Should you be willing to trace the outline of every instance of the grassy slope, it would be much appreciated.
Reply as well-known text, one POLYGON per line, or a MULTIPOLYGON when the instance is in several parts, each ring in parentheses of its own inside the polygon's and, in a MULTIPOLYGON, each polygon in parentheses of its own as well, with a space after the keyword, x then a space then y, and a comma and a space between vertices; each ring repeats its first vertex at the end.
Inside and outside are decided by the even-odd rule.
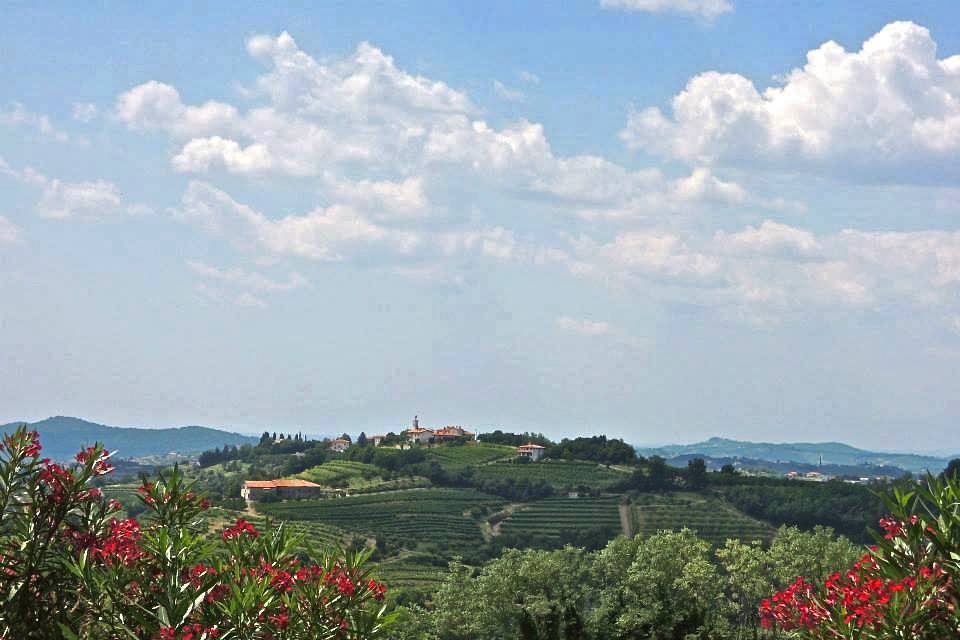
POLYGON ((515 455, 516 449, 512 447, 477 442, 466 444, 462 446, 444 447, 434 447, 426 450, 428 459, 436 459, 446 470, 457 470, 471 466, 483 465, 515 455))
POLYGON ((415 488, 429 486, 429 480, 417 476, 403 477, 387 480, 383 478, 384 471, 376 466, 359 462, 340 460, 333 460, 311 468, 297 475, 296 477, 316 483, 328 488, 344 488, 356 492, 368 492, 415 488))
POLYGON ((555 460, 546 460, 541 462, 525 464, 498 463, 476 467, 475 478, 494 480, 508 478, 534 480, 543 480, 551 484, 557 490, 585 486, 595 489, 604 489, 625 477, 625 473, 591 462, 555 460))
POLYGON ((642 495, 631 504, 634 532, 648 536, 659 530, 678 530, 685 527, 695 530, 699 536, 715 544, 722 544, 728 538, 738 538, 744 540, 770 540, 775 530, 770 525, 745 515, 723 500, 692 493, 676 493, 667 495, 652 494, 642 495))
POLYGON ((620 496, 570 498, 564 497, 550 498, 530 504, 517 510, 500 524, 500 531, 507 533, 531 533, 549 537, 559 536, 561 531, 575 529, 583 530, 600 527, 608 530, 611 538, 619 534, 621 529, 618 507, 620 496))
POLYGON ((480 525, 481 515, 502 505, 504 500, 469 489, 447 489, 435 488, 399 491, 323 500, 310 500, 258 505, 258 510, 277 519, 319 522, 357 534, 374 536, 401 548, 412 550, 425 549, 442 554, 454 554, 463 545, 479 544, 483 541, 480 525))

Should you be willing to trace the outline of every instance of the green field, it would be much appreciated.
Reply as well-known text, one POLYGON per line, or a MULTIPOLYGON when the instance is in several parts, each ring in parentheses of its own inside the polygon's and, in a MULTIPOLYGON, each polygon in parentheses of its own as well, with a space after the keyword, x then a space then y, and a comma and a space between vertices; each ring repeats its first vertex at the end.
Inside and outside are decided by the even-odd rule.
MULTIPOLYGON (((343 543, 349 536, 347 531, 324 523, 308 521, 285 520, 283 524, 295 535, 301 537, 301 547, 305 550, 311 547, 316 548, 343 543)), ((263 531, 267 530, 266 516, 260 515, 250 515, 249 513, 229 510, 213 507, 206 513, 211 532, 218 532, 227 526, 233 525, 238 518, 243 518, 255 526, 258 530, 263 531)), ((275 520, 272 525, 277 526, 275 520)))
POLYGON ((702 538, 714 544, 723 544, 727 538, 768 541, 775 532, 772 526, 744 515, 724 501, 695 494, 678 493, 667 495, 641 495, 631 506, 633 532, 649 536, 659 530, 678 530, 685 527, 694 530, 702 538))
MULTIPOLYGON (((468 442, 460 445, 443 444, 426 446, 417 446, 416 449, 422 452, 426 462, 436 462, 448 472, 456 472, 468 467, 488 464, 498 460, 515 457, 516 451, 514 447, 476 442, 468 442)), ((377 450, 377 454, 394 455, 399 454, 401 450, 390 447, 383 447, 377 450)))
POLYGON ((501 459, 515 456, 517 450, 513 447, 476 442, 465 444, 461 446, 443 446, 435 447, 425 450, 428 459, 436 459, 444 469, 449 471, 458 470, 469 466, 484 465, 501 459))
POLYGON ((599 497, 581 497, 577 498, 561 497, 550 498, 529 504, 517 510, 500 524, 500 533, 538 535, 549 538, 560 536, 562 532, 600 528, 608 530, 610 539, 621 533, 621 525, 618 508, 620 496, 603 496, 599 497))
POLYGON ((381 562, 378 572, 381 578, 387 582, 392 589, 423 589, 432 590, 437 587, 445 575, 448 563, 441 558, 425 554, 413 553, 404 553, 381 562))
POLYGON ((501 462, 475 467, 475 478, 486 480, 497 480, 507 478, 518 480, 544 480, 559 490, 569 489, 573 490, 579 487, 588 487, 592 489, 604 489, 625 478, 625 474, 592 462, 556 460, 545 460, 537 463, 520 464, 509 462, 501 462))
POLYGON ((425 478, 415 476, 399 477, 391 479, 384 479, 385 471, 373 465, 364 463, 344 460, 332 460, 304 471, 295 477, 316 483, 331 489, 346 489, 352 492, 367 492, 417 488, 429 486, 429 481, 425 478))
POLYGON ((317 522, 361 535, 369 535, 399 548, 422 550, 443 554, 454 553, 465 545, 481 544, 483 540, 480 526, 483 515, 502 506, 504 502, 501 498, 466 489, 416 489, 329 499, 294 501, 258 505, 258 510, 279 520, 306 521, 317 522))
POLYGON ((130 483, 128 484, 124 484, 104 485, 101 489, 105 497, 121 500, 125 498, 134 498, 137 494, 137 489, 141 486, 138 482, 137 484, 130 483))

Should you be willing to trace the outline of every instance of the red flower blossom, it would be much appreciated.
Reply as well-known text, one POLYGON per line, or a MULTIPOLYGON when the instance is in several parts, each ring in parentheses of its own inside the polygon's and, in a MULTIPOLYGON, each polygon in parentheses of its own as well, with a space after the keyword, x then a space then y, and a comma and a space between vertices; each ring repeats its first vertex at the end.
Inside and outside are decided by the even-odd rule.
POLYGON ((221 534, 222 540, 229 540, 243 536, 254 538, 258 537, 259 533, 254 526, 242 518, 238 518, 234 526, 226 528, 221 534))

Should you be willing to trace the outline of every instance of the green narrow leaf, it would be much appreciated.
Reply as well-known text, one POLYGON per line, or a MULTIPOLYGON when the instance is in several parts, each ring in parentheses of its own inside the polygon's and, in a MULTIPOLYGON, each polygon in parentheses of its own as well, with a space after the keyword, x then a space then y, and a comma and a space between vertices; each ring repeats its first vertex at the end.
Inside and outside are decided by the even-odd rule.
POLYGON ((73 631, 63 623, 58 623, 61 633, 66 640, 79 640, 79 636, 73 631))

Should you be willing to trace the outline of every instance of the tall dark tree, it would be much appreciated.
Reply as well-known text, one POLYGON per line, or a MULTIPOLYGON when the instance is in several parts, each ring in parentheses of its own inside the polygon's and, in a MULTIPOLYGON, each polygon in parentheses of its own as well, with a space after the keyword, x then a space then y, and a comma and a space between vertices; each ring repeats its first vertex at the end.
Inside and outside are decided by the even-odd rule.
POLYGON ((269 431, 264 431, 260 438, 259 445, 261 446, 265 446, 271 443, 271 437, 269 431))
POLYGON ((356 445, 361 447, 366 446, 368 440, 365 432, 361 432, 357 438, 356 445))
POLYGON ((651 489, 661 489, 666 487, 668 480, 669 473, 665 459, 660 456, 654 455, 648 459, 648 481, 651 489))
POLYGON ((706 484, 707 476, 707 471, 705 461, 701 458, 693 458, 688 463, 686 474, 686 478, 688 485, 692 488, 701 488, 706 484))
POLYGON ((960 479, 960 458, 953 458, 948 464, 942 475, 948 478, 955 478, 960 479))

